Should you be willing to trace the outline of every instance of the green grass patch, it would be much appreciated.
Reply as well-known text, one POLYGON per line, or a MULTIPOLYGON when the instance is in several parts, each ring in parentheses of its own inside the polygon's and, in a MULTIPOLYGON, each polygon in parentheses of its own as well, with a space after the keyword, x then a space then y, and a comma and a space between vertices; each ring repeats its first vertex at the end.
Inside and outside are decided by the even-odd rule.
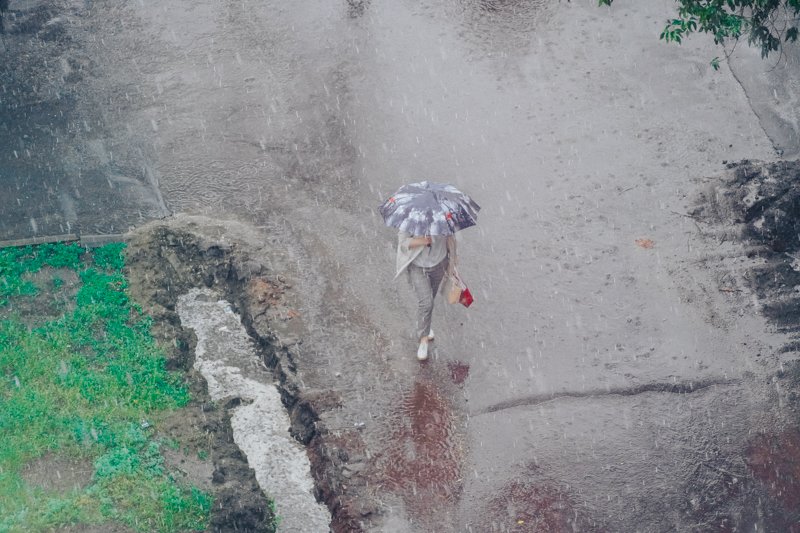
POLYGON ((179 375, 166 370, 164 356, 150 334, 151 319, 129 298, 124 273, 124 244, 116 243, 89 252, 74 244, 54 244, 0 250, 0 532, 38 532, 69 524, 100 524, 112 521, 122 523, 137 531, 167 532, 205 529, 212 503, 210 496, 193 487, 182 486, 165 470, 160 442, 153 438, 154 427, 167 412, 185 406, 190 397, 179 375), (25 467, 40 458, 67 458, 93 465, 93 474, 81 488, 58 492, 41 486, 30 486, 25 479, 25 467), (48 269, 73 269, 80 280, 71 310, 54 318, 24 321, 9 310, 16 300, 52 294, 55 307, 64 280, 54 275, 48 279, 41 270, 48 269))

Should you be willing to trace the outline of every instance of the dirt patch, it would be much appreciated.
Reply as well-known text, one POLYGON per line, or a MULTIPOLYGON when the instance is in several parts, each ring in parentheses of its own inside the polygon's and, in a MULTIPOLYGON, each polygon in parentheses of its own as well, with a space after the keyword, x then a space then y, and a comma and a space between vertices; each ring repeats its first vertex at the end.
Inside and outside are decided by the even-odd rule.
MULTIPOLYGON (((211 434, 212 490, 215 498, 212 525, 229 524, 233 518, 227 513, 236 508, 249 516, 267 517, 266 502, 244 457, 233 442, 226 406, 209 411, 203 379, 191 372, 195 340, 192 333, 182 328, 176 309, 177 298, 195 286, 212 288, 228 301, 240 316, 261 357, 279 383, 282 402, 290 414, 292 435, 307 447, 316 488, 316 498, 327 505, 332 515, 331 529, 336 532, 363 531, 377 507, 367 495, 368 486, 364 472, 367 458, 359 453, 364 447, 357 430, 347 435, 330 431, 319 422, 319 413, 338 408, 340 404, 336 391, 306 391, 297 378, 294 351, 298 340, 294 332, 303 318, 284 303, 292 285, 267 267, 268 251, 253 248, 255 244, 234 239, 226 233, 227 224, 198 217, 177 217, 173 220, 152 223, 131 235, 127 256, 131 295, 154 317, 153 335, 165 346, 175 346, 169 355, 169 365, 192 373, 192 390, 205 425, 199 426, 199 419, 176 424, 171 430, 191 435, 199 427, 197 448, 207 446, 202 433, 211 434), (224 417, 215 422, 212 415, 224 412, 224 417)), ((202 475, 201 471, 189 472, 195 468, 188 462, 186 476, 202 475)))
MULTIPOLYGON (((790 340, 782 350, 797 351, 800 346, 800 181, 800 161, 782 161, 771 163, 743 161, 728 165, 726 174, 713 182, 706 192, 699 197, 691 216, 709 224, 710 234, 721 243, 735 241, 745 244, 738 253, 747 266, 741 276, 741 283, 757 295, 762 312, 780 331, 789 335, 790 340)), ((739 289, 728 284, 721 289, 733 292, 739 289)))
POLYGON ((163 443, 161 449, 166 465, 173 471, 182 476, 186 482, 208 491, 212 491, 212 481, 214 470, 212 454, 220 452, 214 448, 215 436, 211 431, 219 426, 218 409, 211 402, 203 405, 193 405, 189 408, 178 411, 159 423, 159 437, 163 443))
POLYGON ((91 484, 94 468, 91 461, 64 457, 53 454, 48 454, 27 464, 22 472, 22 477, 28 485, 38 487, 47 491, 58 492, 67 492, 75 490, 82 490, 91 484))
POLYGON ((134 533, 135 530, 119 524, 113 524, 105 523, 107 524, 87 525, 86 524, 67 526, 58 530, 59 533, 134 533))
POLYGON ((32 283, 38 290, 37 294, 23 298, 12 297, 3 309, 2 314, 14 315, 21 321, 30 327, 34 327, 48 320, 53 320, 73 310, 76 293, 80 284, 77 273, 73 270, 66 268, 54 268, 49 266, 36 272, 23 275, 23 279, 32 283))
POLYGON ((211 458, 213 465, 213 471, 211 477, 214 501, 209 528, 213 531, 226 532, 248 531, 252 532, 273 531, 272 525, 274 520, 273 513, 263 492, 257 484, 253 470, 249 466, 246 457, 234 442, 228 409, 236 405, 224 405, 217 409, 209 409, 208 403, 203 411, 207 418, 200 428, 202 432, 211 435, 211 458))
POLYGON ((369 489, 369 461, 365 446, 357 429, 332 432, 325 431, 316 433, 309 445, 308 450, 316 482, 316 493, 317 499, 326 503, 333 517, 331 529, 334 533, 342 533, 364 531, 368 529, 369 518, 377 513, 377 506, 366 495, 369 489))
POLYGON ((196 341, 192 332, 183 328, 175 311, 176 297, 194 286, 214 286, 217 279, 227 280, 231 267, 229 255, 230 248, 216 245, 201 246, 188 235, 177 237, 164 228, 153 232, 137 235, 130 244, 126 273, 130 281, 130 293, 154 318, 153 335, 168 351, 168 366, 188 371, 193 403, 165 423, 161 430, 162 437, 192 444, 188 449, 166 454, 168 460, 177 466, 186 478, 201 487, 209 487, 214 499, 210 522, 211 531, 272 531, 273 516, 268 500, 261 490, 245 456, 234 442, 228 408, 238 405, 237 398, 221 406, 210 402, 205 382, 200 375, 192 370, 193 354, 196 341), (203 460, 206 453, 210 462, 203 460))

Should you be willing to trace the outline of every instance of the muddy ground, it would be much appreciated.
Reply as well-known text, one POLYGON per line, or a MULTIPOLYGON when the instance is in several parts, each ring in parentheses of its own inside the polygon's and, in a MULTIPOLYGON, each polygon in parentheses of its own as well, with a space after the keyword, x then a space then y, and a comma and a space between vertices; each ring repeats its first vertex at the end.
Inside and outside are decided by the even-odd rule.
POLYGON ((203 401, 208 399, 204 381, 196 375, 190 374, 194 402, 159 427, 159 434, 189 445, 187 450, 165 451, 165 463, 183 474, 186 481, 211 493, 214 499, 208 530, 212 532, 274 531, 273 522, 274 514, 266 497, 256 481, 253 470, 249 467, 247 458, 233 441, 229 409, 237 405, 236 398, 221 404, 203 401), (211 462, 198 459, 198 450, 200 455, 207 455, 211 462))
MULTIPOLYGON (((266 255, 250 229, 236 223, 215 221, 200 217, 179 217, 146 226, 132 234, 128 251, 128 271, 131 293, 155 319, 154 334, 164 344, 175 343, 180 349, 174 351, 171 366, 191 370, 193 359, 193 334, 182 328, 175 309, 178 297, 194 287, 210 287, 232 304, 259 349, 264 362, 279 382, 282 401, 290 414, 292 425, 288 430, 296 439, 307 446, 317 490, 316 497, 327 504, 333 516, 331 528, 335 531, 357 531, 377 508, 368 495, 365 471, 369 466, 357 429, 332 433, 319 420, 319 413, 334 410, 339 406, 336 391, 305 391, 297 381, 295 353, 302 340, 292 335, 293 322, 301 319, 287 302, 287 293, 292 288, 285 278, 263 261, 275 251, 266 255)), ((243 456, 237 450, 225 455, 220 465, 215 461, 214 482, 228 485, 221 504, 226 506, 235 501, 242 515, 257 514, 262 508, 259 498, 241 498, 259 490, 243 456)), ((234 516, 225 524, 240 531, 264 531, 255 521, 245 522, 234 516)), ((205 423, 203 429, 234 448, 228 434, 229 426, 214 428, 205 423)), ((238 405, 241 398, 232 398, 218 410, 223 412, 238 405)), ((196 425, 190 420, 176 421, 174 427, 196 425)))
MULTIPOLYGON (((298 297, 280 264, 285 262, 281 250, 271 249, 254 228, 231 221, 219 221, 202 217, 180 216, 144 226, 130 236, 127 260, 131 294, 154 318, 154 334, 163 345, 175 344, 170 365, 175 368, 192 369, 194 335, 181 326, 175 308, 178 297, 194 287, 209 287, 232 304, 259 350, 263 360, 279 384, 282 400, 291 417, 290 433, 307 447, 316 487, 316 498, 327 505, 332 515, 331 530, 335 532, 369 531, 387 510, 379 499, 393 492, 406 495, 410 482, 416 489, 407 504, 424 519, 426 513, 437 512, 458 502, 465 448, 460 444, 444 449, 443 443, 452 443, 465 422, 451 409, 451 398, 467 378, 468 367, 454 363, 443 369, 429 368, 418 376, 413 388, 391 418, 380 423, 392 444, 378 455, 371 455, 361 436, 362 424, 349 425, 336 414, 342 403, 336 389, 310 390, 300 380, 297 366, 303 340, 298 336, 303 318, 293 306, 298 297), (408 457, 408 447, 415 448, 415 456, 408 457)), ((219 482, 223 472, 232 498, 250 493, 252 473, 245 468, 230 469, 215 462, 214 481, 219 482)), ((214 436, 221 429, 224 435, 215 438, 228 444, 228 426, 216 429, 204 423, 203 428, 214 436)), ((196 427, 196 420, 176 420, 172 432, 196 427)), ((246 516, 250 504, 260 511, 257 499, 237 503, 246 516)), ((236 407, 242 399, 232 398, 214 412, 236 407)), ((241 520, 230 525, 242 531, 263 531, 256 527, 246 527, 241 520)), ((190 370, 193 380, 201 379, 190 370)))
POLYGON ((711 183, 706 192, 699 197, 697 206, 691 215, 707 223, 711 235, 715 236, 721 245, 730 240, 744 245, 747 249, 735 270, 745 284, 758 297, 759 309, 779 332, 788 336, 783 352, 796 352, 800 346, 800 233, 800 161, 780 161, 768 163, 756 161, 744 161, 730 164, 722 178, 711 183))

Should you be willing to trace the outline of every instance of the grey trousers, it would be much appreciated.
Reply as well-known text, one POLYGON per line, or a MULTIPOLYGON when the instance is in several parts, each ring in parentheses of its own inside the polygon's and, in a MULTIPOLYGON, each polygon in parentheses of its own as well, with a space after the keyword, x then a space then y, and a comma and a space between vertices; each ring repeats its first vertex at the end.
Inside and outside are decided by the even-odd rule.
POLYGON ((416 339, 420 339, 429 334, 431 328, 432 316, 434 305, 434 299, 447 270, 449 260, 447 257, 434 267, 426 268, 420 267, 412 263, 407 268, 409 280, 415 292, 418 301, 416 325, 416 339))

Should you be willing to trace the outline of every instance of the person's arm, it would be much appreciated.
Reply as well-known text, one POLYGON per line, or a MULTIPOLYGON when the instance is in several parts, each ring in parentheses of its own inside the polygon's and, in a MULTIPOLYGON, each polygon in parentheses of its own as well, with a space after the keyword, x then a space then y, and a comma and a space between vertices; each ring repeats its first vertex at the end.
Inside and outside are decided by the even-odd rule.
POLYGON ((456 235, 447 235, 447 257, 450 259, 447 263, 447 273, 452 275, 458 263, 458 255, 456 252, 456 235))
POLYGON ((414 237, 410 234, 402 230, 398 232, 398 242, 396 264, 396 270, 395 279, 399 276, 421 251, 419 248, 424 245, 424 238, 414 237))
POLYGON ((407 250, 427 246, 431 244, 432 240, 431 236, 423 237, 415 237, 408 233, 400 230, 399 235, 399 245, 401 249, 405 249, 407 250))
POLYGON ((429 235, 425 237, 414 237, 408 240, 407 245, 410 248, 416 248, 421 247, 428 246, 432 243, 432 239, 429 235))
POLYGON ((456 265, 458 260, 457 255, 457 239, 455 235, 449 235, 447 238, 447 243, 449 262, 449 268, 454 268, 456 265))

